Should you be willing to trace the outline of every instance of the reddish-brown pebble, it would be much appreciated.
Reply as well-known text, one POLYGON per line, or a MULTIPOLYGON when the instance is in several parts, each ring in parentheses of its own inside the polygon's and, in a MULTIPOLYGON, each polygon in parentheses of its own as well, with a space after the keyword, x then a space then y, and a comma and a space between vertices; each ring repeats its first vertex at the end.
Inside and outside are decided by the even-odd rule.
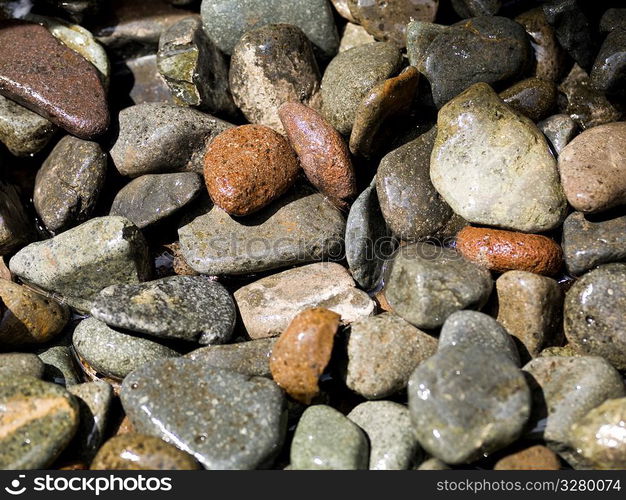
POLYGON ((308 106, 295 102, 290 102, 282 105, 279 109, 278 114, 291 144, 298 156, 302 167, 307 177, 314 186, 331 200, 338 208, 346 209, 350 200, 356 195, 356 186, 354 170, 346 143, 340 134, 317 112, 308 106))
POLYGON ((509 455, 499 460, 494 466, 494 470, 560 470, 560 462, 556 454, 546 447, 541 445, 535 445, 509 455))
POLYGON ((562 251, 560 246, 550 238, 540 235, 467 226, 458 233, 456 241, 456 248, 464 257, 477 264, 494 271, 503 272, 511 270, 521 270, 546 275, 555 275, 561 267, 562 261, 562 251))
POLYGON ((275 382, 285 390, 291 397, 305 404, 310 404, 311 400, 319 393, 318 380, 330 359, 333 347, 334 340, 340 321, 339 315, 325 308, 312 308, 298 314, 282 334, 273 348, 270 360, 270 371, 275 382))
POLYGON ((226 130, 217 136, 207 148, 204 161, 204 173, 207 189, 214 203, 231 215, 244 216, 259 210, 284 193, 294 182, 299 170, 297 157, 285 138, 270 128, 262 125, 245 125, 226 130))

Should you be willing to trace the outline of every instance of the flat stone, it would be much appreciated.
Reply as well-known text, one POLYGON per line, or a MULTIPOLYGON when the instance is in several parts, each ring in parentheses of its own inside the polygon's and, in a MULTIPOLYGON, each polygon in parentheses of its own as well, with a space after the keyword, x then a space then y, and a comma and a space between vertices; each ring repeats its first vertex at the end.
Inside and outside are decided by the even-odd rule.
POLYGON ((299 421, 291 446, 290 456, 292 470, 367 470, 369 446, 365 433, 353 422, 333 408, 325 405, 317 405, 306 409, 299 421))
POLYGON ((469 463, 482 456, 486 456, 512 443, 519 437, 530 414, 531 394, 522 372, 505 354, 498 354, 491 350, 484 350, 481 346, 465 345, 444 348, 420 365, 411 376, 408 389, 410 411, 417 438, 424 449, 433 456, 449 464, 469 463))
POLYGON ((49 120, 5 97, 0 95, 0 140, 14 156, 25 157, 38 153, 45 147, 56 133, 58 129, 49 120))
POLYGON ((11 271, 22 279, 47 291, 59 294, 71 306, 82 311, 90 310, 92 301, 101 290, 114 284, 137 283, 148 279, 151 265, 148 259, 148 251, 146 241, 137 228, 129 221, 123 217, 109 216, 92 219, 51 239, 30 244, 19 252, 11 259, 9 264, 11 271))
POLYGON ((351 390, 368 399, 382 399, 405 389, 412 373, 419 365, 434 354, 437 348, 437 339, 419 330, 392 312, 363 319, 352 323, 348 341, 348 361, 346 377, 346 384, 351 390))
POLYGON ((212 275, 241 275, 316 261, 341 254, 345 229, 345 221, 341 213, 320 194, 304 188, 295 190, 264 209, 240 221, 231 217, 219 207, 213 207, 206 214, 201 215, 179 229, 181 253, 191 268, 200 273, 212 275))
POLYGON ((486 302, 492 290, 493 283, 490 272, 464 259, 453 249, 438 247, 428 243, 419 243, 401 247, 390 263, 387 271, 384 291, 385 297, 393 310, 405 320, 420 328, 434 328, 443 324, 448 316, 456 311, 464 309, 480 309, 486 302))
POLYGON ((0 180, 0 255, 10 254, 34 239, 35 235, 30 221, 20 198, 19 193, 15 187, 0 180))
POLYGON ((285 431, 286 417, 283 394, 275 383, 263 377, 251 377, 226 370, 211 367, 203 362, 186 359, 175 359, 154 362, 135 371, 125 379, 121 393, 123 407, 138 432, 153 435, 173 444, 193 456, 207 469, 219 470, 234 469, 254 469, 269 463, 280 449, 285 431), (165 402, 162 397, 165 390, 170 395, 165 402))
POLYGON ((0 21, 0 45, 5 47, 0 57, 0 93, 36 112, 76 136, 87 139, 103 134, 107 130, 109 123, 109 115, 105 92, 96 69, 80 55, 61 43, 42 25, 13 20, 0 21))
POLYGON ((558 456, 547 447, 540 445, 534 445, 513 453, 502 458, 494 465, 494 470, 559 470, 561 466, 558 456))
POLYGON ((27 376, 42 379, 44 372, 44 364, 37 355, 30 353, 16 353, 8 353, 0 354, 0 379, 11 379, 15 377, 27 376))
POLYGON ((502 1, 500 0, 452 0, 452 6, 459 16, 466 18, 476 16, 491 16, 496 14, 501 7, 502 1))
POLYGON ((323 263, 312 264, 292 269, 263 278, 240 288, 234 295, 243 323, 249 336, 254 339, 275 336, 283 332, 298 313, 311 307, 324 307, 340 315, 343 324, 348 324, 373 314, 376 305, 366 293, 356 288, 353 280, 347 270, 337 263, 323 263))
POLYGON ((60 140, 39 169, 35 182, 33 201, 38 214, 48 230, 53 234, 64 231, 89 219, 95 208, 105 181, 107 165, 107 156, 97 142, 87 141, 70 136, 66 136, 60 140))
POLYGON ((112 286, 101 291, 94 301, 91 313, 94 317, 110 326, 121 328, 161 338, 169 338, 197 342, 203 344, 224 343, 228 341, 233 331, 236 319, 235 307, 231 297, 222 284, 204 277, 175 276, 144 283, 112 286))
POLYGON ((30 377, 18 377, 0 380, 0 405, 3 409, 0 419, 0 469, 19 470, 47 468, 67 446, 77 430, 79 419, 78 405, 74 397, 61 387, 30 377))
POLYGON ((455 212, 470 222, 526 232, 541 232, 557 227, 565 217, 566 201, 560 183, 555 160, 543 135, 529 119, 518 114, 500 100, 489 85, 481 83, 473 86, 455 98, 439 111, 437 125, 437 135, 431 158, 431 179, 436 189, 455 212), (471 121, 473 127, 461 126, 471 121))
POLYGON ((557 114, 549 117, 537 124, 538 127, 545 136, 555 152, 558 156, 565 147, 576 135, 578 131, 578 126, 574 120, 567 114, 557 114))
POLYGON ((626 71, 626 27, 612 30, 606 37, 597 55, 590 74, 591 80, 594 86, 599 90, 610 93, 618 93, 622 91, 625 83, 624 75, 626 71))
POLYGON ((352 22, 348 22, 345 27, 341 37, 339 48, 339 52, 343 52, 357 46, 368 44, 376 41, 363 27, 352 22))
POLYGON ((203 188, 201 177, 196 172, 182 172, 167 174, 149 174, 141 176, 133 180, 121 189, 116 196, 110 210, 110 215, 124 216, 141 229, 148 227, 175 213, 187 205, 199 195, 203 188))
POLYGON ((67 387, 77 384, 81 382, 81 377, 78 373, 76 364, 74 360, 74 355, 71 348, 65 345, 56 345, 38 352, 38 356, 44 364, 44 380, 51 382, 55 384, 67 387))
POLYGON ((536 122, 549 115, 555 106, 557 99, 557 90, 556 85, 552 82, 534 77, 520 81, 500 93, 499 97, 515 111, 529 118, 531 121, 536 122))
POLYGON ((124 379, 131 372, 150 362, 161 359, 179 357, 178 353, 172 349, 152 340, 113 329, 94 318, 89 318, 80 322, 74 331, 72 339, 73 348, 83 363, 88 365, 102 375, 118 380, 124 379))
POLYGON ((564 253, 565 263, 570 274, 579 275, 599 265, 614 262, 626 261, 626 215, 621 212, 599 216, 586 215, 580 212, 574 212, 568 216, 563 225, 562 245, 564 253))
POLYGON ((369 470, 408 470, 419 455, 421 449, 414 432, 408 407, 391 401, 369 401, 359 404, 346 416, 359 426, 367 435, 370 445, 369 470))

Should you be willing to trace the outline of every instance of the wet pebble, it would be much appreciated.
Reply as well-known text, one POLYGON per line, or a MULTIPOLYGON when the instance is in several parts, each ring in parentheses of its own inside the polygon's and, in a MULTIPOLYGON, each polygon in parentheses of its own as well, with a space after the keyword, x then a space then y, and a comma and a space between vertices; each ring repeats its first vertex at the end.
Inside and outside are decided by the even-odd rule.
POLYGON ((558 456, 547 447, 540 445, 534 445, 510 454, 500 459, 494 466, 494 470, 559 470, 561 466, 558 456))
POLYGON ((557 114, 549 117, 537 124, 538 127, 546 137, 553 148, 557 155, 559 155, 565 147, 576 135, 578 131, 578 126, 570 116, 566 114, 557 114))
POLYGON ((590 77, 593 84, 599 90, 609 93, 616 93, 622 92, 626 81, 624 77, 626 70, 626 26, 613 30, 607 35, 597 55, 593 66, 590 73, 590 77))
POLYGON ((78 374, 78 369, 75 361, 74 354, 71 347, 66 345, 54 345, 37 352, 38 356, 44 364, 44 380, 51 382, 55 384, 67 387, 81 383, 82 374, 78 374))
POLYGON ((38 153, 46 146, 58 130, 50 121, 36 113, 5 97, 0 95, 0 140, 14 156, 23 157, 38 153))
POLYGON ((556 86, 552 82, 538 78, 528 78, 517 83, 500 93, 499 96, 503 101, 516 111, 536 122, 546 117, 555 106, 557 98, 557 91, 556 86))
POLYGON ((10 379, 14 377, 27 376, 42 379, 44 372, 44 364, 36 354, 28 353, 15 352, 13 353, 6 353, 0 354, 0 379, 10 379))
POLYGON ((28 243, 34 239, 34 233, 18 191, 15 186, 6 183, 0 179, 0 254, 5 255, 9 254, 15 251, 20 247, 28 243))

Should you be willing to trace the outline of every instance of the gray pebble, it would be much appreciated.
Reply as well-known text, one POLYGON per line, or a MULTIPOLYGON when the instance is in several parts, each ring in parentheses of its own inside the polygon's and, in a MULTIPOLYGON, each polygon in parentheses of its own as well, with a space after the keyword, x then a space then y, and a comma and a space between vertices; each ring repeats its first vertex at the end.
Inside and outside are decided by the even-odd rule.
POLYGON ((578 126, 574 120, 567 114, 556 114, 545 119, 537 124, 538 127, 548 140, 558 156, 565 147, 576 135, 578 131, 578 126))
POLYGON ((49 142, 59 129, 45 118, 5 97, 0 95, 0 140, 14 156, 23 157, 35 154, 42 150, 49 142))
POLYGON ((0 379, 21 376, 29 376, 42 379, 44 372, 44 365, 40 358, 35 354, 29 353, 19 353, 8 353, 0 354, 0 379))
POLYGON ((227 369, 250 376, 260 376, 271 377, 269 362, 273 347, 276 342, 277 338, 267 338, 247 341, 224 345, 215 345, 203 347, 190 352, 185 357, 190 359, 202 361, 213 367, 227 369))
POLYGON ((78 372, 72 349, 65 345, 56 345, 38 352, 38 356, 44 364, 44 380, 63 386, 68 387, 81 383, 81 377, 78 372))

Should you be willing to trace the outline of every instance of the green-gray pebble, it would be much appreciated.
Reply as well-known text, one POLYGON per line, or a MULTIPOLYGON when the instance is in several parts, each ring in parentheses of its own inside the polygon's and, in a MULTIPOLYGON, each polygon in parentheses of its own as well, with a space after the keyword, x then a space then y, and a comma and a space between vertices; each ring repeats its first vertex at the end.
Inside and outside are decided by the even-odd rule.
POLYGON ((184 357, 204 362, 213 367, 226 369, 251 376, 261 376, 270 377, 271 373, 269 363, 271 354, 273 347, 276 342, 277 338, 268 338, 247 341, 224 345, 217 345, 202 347, 189 353, 184 357))
POLYGON ((58 130, 58 128, 45 118, 10 100, 4 96, 0 96, 0 142, 4 143, 8 150, 15 156, 22 157, 35 154, 42 150, 49 142, 58 130))
POLYGON ((0 379, 22 376, 28 376, 41 379, 44 373, 44 365, 40 358, 35 354, 31 353, 6 353, 0 355, 0 379))
POLYGON ((537 124, 538 127, 546 137, 556 153, 558 155, 575 136, 578 131, 578 127, 575 121, 567 114, 557 114, 549 117, 537 124))
POLYGON ((44 380, 60 385, 68 387, 77 384, 81 382, 80 378, 71 348, 65 345, 56 345, 38 352, 38 356, 44 364, 44 380))

